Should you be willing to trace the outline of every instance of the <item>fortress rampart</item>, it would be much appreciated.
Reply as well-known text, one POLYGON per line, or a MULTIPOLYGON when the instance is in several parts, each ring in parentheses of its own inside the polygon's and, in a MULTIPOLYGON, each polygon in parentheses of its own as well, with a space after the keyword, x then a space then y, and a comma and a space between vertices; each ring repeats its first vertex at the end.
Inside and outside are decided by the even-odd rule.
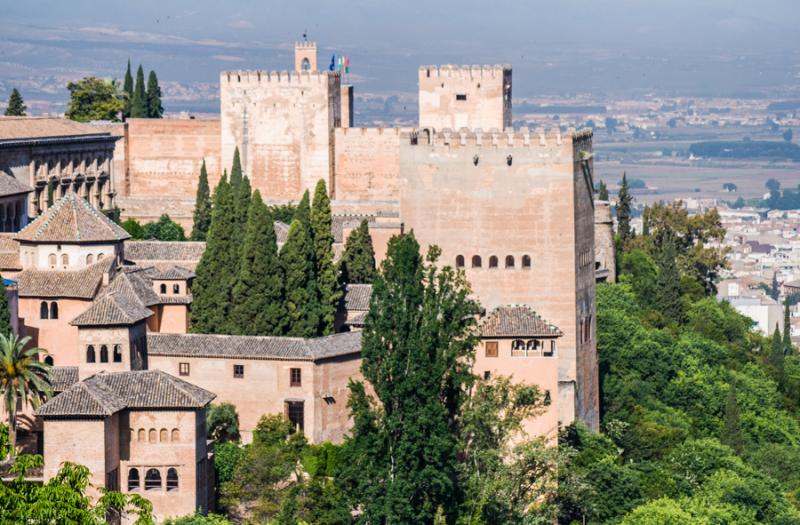
POLYGON ((510 74, 512 65, 504 64, 502 65, 430 65, 420 66, 419 71, 420 78, 449 79, 469 80, 490 79, 503 79, 505 74, 510 74))

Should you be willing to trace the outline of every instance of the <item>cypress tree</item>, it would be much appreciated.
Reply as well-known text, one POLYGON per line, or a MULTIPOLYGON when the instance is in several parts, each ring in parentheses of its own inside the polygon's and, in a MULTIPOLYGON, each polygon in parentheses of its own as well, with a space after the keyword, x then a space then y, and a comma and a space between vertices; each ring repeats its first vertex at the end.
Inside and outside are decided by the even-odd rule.
POLYGON ((164 110, 162 106, 161 97, 162 95, 156 74, 155 72, 151 70, 148 77, 146 96, 147 102, 147 116, 150 118, 162 118, 164 110))
POLYGON ((737 454, 741 455, 744 450, 744 443, 740 421, 740 413, 737 400, 737 390, 735 381, 730 384, 727 399, 725 412, 724 429, 721 439, 721 442, 731 447, 737 454))
POLYGON ((313 277, 313 245, 300 219, 296 219, 291 223, 287 240, 280 252, 279 258, 284 276, 287 317, 288 323, 286 335, 298 337, 312 337, 316 335, 319 323, 319 316, 316 306, 317 287, 313 277))
POLYGON ((193 293, 194 299, 192 307, 192 333, 227 333, 230 307, 232 299, 232 291, 236 278, 238 265, 235 229, 241 228, 235 219, 235 205, 230 185, 224 175, 215 189, 211 223, 208 231, 206 248, 197 267, 193 293))
POLYGON ((791 331, 790 314, 789 302, 789 298, 787 297, 784 302, 784 314, 783 337, 783 341, 785 352, 785 354, 790 355, 792 352, 791 331))
POLYGON ((240 157, 240 154, 238 146, 235 149, 233 158, 231 175, 230 176, 230 183, 233 190, 235 194, 237 194, 243 175, 240 157))
POLYGON ((296 208, 294 218, 300 221, 303 226, 306 230, 307 235, 311 236, 310 209, 310 199, 308 190, 306 190, 296 208))
POLYGON ((7 116, 25 116, 27 108, 21 95, 17 88, 13 88, 10 95, 4 115, 7 116))
POLYGON ((248 220, 248 211, 251 200, 251 187, 249 179, 247 176, 243 176, 239 183, 238 190, 235 194, 236 196, 236 210, 237 218, 243 230, 248 220))
POLYGON ((146 96, 143 70, 140 64, 137 70, 135 86, 132 99, 131 100, 131 107, 130 116, 133 118, 148 118, 148 113, 147 100, 146 96))
POLYGON ((128 59, 127 67, 125 77, 124 76, 123 92, 125 96, 125 106, 123 112, 123 117, 127 118, 131 116, 131 108, 134 91, 134 84, 131 70, 130 59, 128 59))
POLYGON ((320 179, 316 185, 311 214, 311 226, 313 238, 315 271, 314 272, 318 293, 319 321, 319 335, 328 335, 334 332, 334 320, 341 293, 338 283, 336 269, 333 262, 333 247, 332 218, 329 198, 324 180, 320 179))
POLYGON ((10 310, 6 293, 6 288, 2 278, 0 276, 0 333, 6 336, 12 335, 11 317, 10 310))
POLYGON ((782 387, 784 382, 785 358, 785 348, 777 322, 771 339, 770 360, 772 366, 774 370, 776 382, 782 387))
POLYGON ((211 221, 212 205, 211 207, 210 192, 207 171, 205 160, 204 159, 201 168, 196 196, 196 200, 193 218, 193 226, 191 236, 191 240, 196 241, 205 241, 207 237, 208 231, 211 221))
POLYGON ((253 193, 248 213, 248 217, 237 281, 233 291, 233 306, 231 316, 231 333, 246 335, 283 335, 285 327, 286 315, 284 304, 284 278, 278 258, 277 240, 273 224, 273 217, 264 203, 258 190, 253 193))
POLYGON ((683 321, 684 316, 681 292, 680 277, 676 262, 676 251, 674 242, 671 237, 666 237, 662 244, 657 263, 659 268, 656 284, 656 295, 654 303, 655 309, 668 319, 679 324, 683 321))
POLYGON ((363 219, 358 228, 351 231, 346 240, 344 252, 340 261, 340 279, 343 284, 350 283, 367 284, 372 282, 376 271, 374 250, 367 219, 363 219))
POLYGON ((608 201, 609 200, 609 196, 607 187, 604 181, 600 179, 598 186, 598 200, 604 201, 608 201))
POLYGON ((630 223, 631 215, 631 207, 633 199, 629 191, 629 187, 627 181, 626 174, 624 172, 619 192, 616 206, 617 224, 617 234, 623 247, 633 235, 630 223))
POLYGON ((773 300, 778 301, 780 296, 780 286, 777 275, 777 271, 773 273, 772 284, 770 291, 770 295, 773 300))

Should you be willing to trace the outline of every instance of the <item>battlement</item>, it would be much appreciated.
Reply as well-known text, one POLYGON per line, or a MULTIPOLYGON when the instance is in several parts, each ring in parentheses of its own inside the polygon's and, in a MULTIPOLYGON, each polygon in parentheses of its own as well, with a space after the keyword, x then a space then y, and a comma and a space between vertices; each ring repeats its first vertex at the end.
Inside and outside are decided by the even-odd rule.
POLYGON ((232 70, 228 71, 222 71, 220 75, 220 84, 239 85, 258 85, 270 83, 281 84, 321 84, 328 83, 331 78, 340 78, 340 72, 300 71, 276 71, 254 70, 232 70))
POLYGON ((299 42, 295 42, 295 49, 308 49, 312 50, 316 49, 316 42, 302 41, 297 41, 299 42))
POLYGON ((374 137, 386 135, 391 135, 399 137, 403 133, 413 131, 413 128, 386 128, 380 127, 370 128, 360 127, 358 128, 336 128, 336 133, 347 136, 353 136, 374 137))
POLYGON ((479 129, 471 130, 464 128, 458 131, 444 129, 438 131, 425 128, 400 133, 401 139, 407 141, 411 145, 428 145, 434 147, 445 146, 449 148, 467 147, 508 148, 528 148, 560 146, 567 144, 583 143, 592 139, 592 130, 587 128, 577 131, 572 127, 563 133, 558 128, 547 130, 540 128, 533 130, 526 128, 502 131, 495 129, 485 132, 479 129))
POLYGON ((477 80, 487 78, 497 78, 502 79, 505 73, 511 71, 511 65, 507 64, 501 65, 433 65, 421 66, 419 69, 419 75, 420 79, 428 78, 441 79, 477 80))

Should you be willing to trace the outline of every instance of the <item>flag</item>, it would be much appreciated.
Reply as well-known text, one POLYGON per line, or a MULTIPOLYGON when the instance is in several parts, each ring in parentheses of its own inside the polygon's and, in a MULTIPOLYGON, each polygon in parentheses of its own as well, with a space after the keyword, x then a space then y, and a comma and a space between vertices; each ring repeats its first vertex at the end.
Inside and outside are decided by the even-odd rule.
POLYGON ((331 62, 329 66, 329 70, 332 71, 334 71, 335 65, 335 54, 333 54, 331 58, 331 62))
POLYGON ((346 55, 345 58, 345 73, 349 73, 349 55, 346 55))
POLYGON ((338 60, 338 68, 339 72, 342 72, 343 66, 343 58, 341 55, 338 60))

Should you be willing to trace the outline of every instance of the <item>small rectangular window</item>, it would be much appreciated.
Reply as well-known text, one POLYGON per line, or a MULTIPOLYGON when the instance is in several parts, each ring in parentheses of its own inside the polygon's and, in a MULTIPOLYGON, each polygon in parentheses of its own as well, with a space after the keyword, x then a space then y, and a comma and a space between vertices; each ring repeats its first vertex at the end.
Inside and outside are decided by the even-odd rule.
POLYGON ((190 374, 190 367, 189 363, 184 362, 180 362, 182 363, 179 363, 179 375, 182 376, 189 376, 190 374))
POLYGON ((301 387, 301 368, 290 368, 290 387, 301 387))
POLYGON ((498 342, 494 341, 495 342, 485 342, 485 357, 498 357, 498 342))
POLYGON ((483 374, 484 380, 490 380, 491 376, 491 372, 489 371, 484 371, 484 376, 483 374))
POLYGON ((244 376, 244 365, 234 365, 233 368, 233 377, 236 378, 243 378, 244 376))
POLYGON ((456 100, 459 101, 466 101, 467 99, 467 95, 465 94, 456 94, 456 100))

